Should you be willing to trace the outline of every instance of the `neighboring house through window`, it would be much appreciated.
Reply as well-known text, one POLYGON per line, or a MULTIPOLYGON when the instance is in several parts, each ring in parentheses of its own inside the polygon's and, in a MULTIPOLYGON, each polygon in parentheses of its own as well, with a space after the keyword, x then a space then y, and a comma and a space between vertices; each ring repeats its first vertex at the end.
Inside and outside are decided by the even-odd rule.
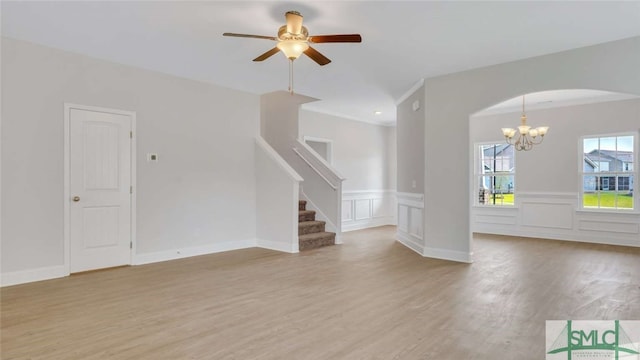
POLYGON ((480 144, 476 146, 476 154, 475 169, 477 204, 484 205, 514 205, 515 175, 515 157, 513 145, 501 143, 480 144))
POLYGON ((581 195, 583 208, 612 209, 633 209, 634 180, 636 176, 634 164, 636 160, 634 149, 635 136, 631 134, 590 137, 582 138, 582 188, 581 195))

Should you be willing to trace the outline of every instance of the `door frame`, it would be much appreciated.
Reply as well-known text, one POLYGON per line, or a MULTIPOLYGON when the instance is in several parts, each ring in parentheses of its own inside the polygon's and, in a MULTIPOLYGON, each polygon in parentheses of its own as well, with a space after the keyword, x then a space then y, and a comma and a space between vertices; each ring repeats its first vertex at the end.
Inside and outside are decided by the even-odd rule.
POLYGON ((64 209, 64 266, 66 274, 70 274, 70 199, 71 199, 70 186, 70 111, 74 109, 129 116, 131 120, 130 163, 130 175, 132 191, 130 206, 130 220, 131 224, 130 231, 130 239, 131 243, 129 260, 129 264, 133 264, 134 256, 136 252, 136 196, 137 192, 136 179, 136 113, 132 111, 121 110, 108 108, 68 103, 64 103, 64 195, 63 199, 64 209))

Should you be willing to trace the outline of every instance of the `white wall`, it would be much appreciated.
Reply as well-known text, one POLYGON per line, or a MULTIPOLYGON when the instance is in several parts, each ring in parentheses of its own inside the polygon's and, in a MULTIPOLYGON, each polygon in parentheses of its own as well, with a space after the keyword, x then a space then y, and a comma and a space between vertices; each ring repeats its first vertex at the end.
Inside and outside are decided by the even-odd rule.
POLYGON ((398 192, 424 194, 424 163, 425 139, 424 135, 425 129, 425 114, 424 101, 425 91, 424 86, 420 86, 415 92, 411 94, 397 105, 397 188, 398 192))
MULTIPOLYGON (((424 239, 419 243, 425 256, 439 257, 459 261, 471 261, 471 246, 470 206, 472 204, 470 190, 470 162, 471 156, 469 116, 496 103, 530 92, 560 89, 594 89, 640 95, 640 72, 637 65, 640 61, 640 36, 628 39, 472 70, 433 78, 425 79, 424 94, 425 123, 424 132, 424 239), (442 189, 443 177, 447 178, 447 192, 442 189), (445 148, 447 156, 442 156, 445 148)), ((409 171, 399 163, 403 155, 398 147, 398 180, 409 175, 409 171)), ((402 192, 403 186, 399 180, 398 189, 402 192)), ((399 144, 401 134, 398 126, 399 144)), ((404 144, 408 149, 412 144, 404 144)))
POLYGON ((137 113, 137 253, 140 263, 176 257, 179 249, 189 249, 186 254, 241 247, 255 241, 255 203, 254 138, 258 133, 260 104, 258 96, 199 82, 174 77, 99 60, 12 39, 2 38, 2 232, 2 274, 61 266, 63 261, 63 107, 65 102, 133 111, 137 113), (158 163, 146 163, 147 152, 158 152, 158 163))
POLYGON ((392 172, 396 159, 391 159, 389 154, 395 147, 395 140, 389 135, 394 131, 394 127, 376 125, 306 110, 300 110, 299 137, 308 136, 332 140, 333 160, 332 164, 346 179, 343 184, 343 191, 394 189, 391 179, 396 176, 392 172))
POLYGON ((376 226, 395 224, 395 203, 394 194, 395 190, 396 150, 395 127, 377 125, 306 110, 300 110, 299 137, 303 138, 306 136, 332 140, 332 165, 347 179, 343 182, 342 217, 342 225, 343 231, 353 230, 376 226))
MULTIPOLYGON (((474 231, 500 234, 598 242, 614 244, 640 246, 640 216, 638 212, 638 199, 636 195, 636 214, 621 214, 599 211, 580 211, 579 196, 582 184, 580 175, 582 160, 581 136, 636 132, 640 129, 640 99, 628 100, 527 111, 528 123, 533 126, 550 125, 550 131, 542 144, 527 152, 516 152, 516 206, 499 209, 483 206, 473 206, 471 224, 474 231)), ((519 124, 520 112, 471 117, 470 126, 471 142, 504 141, 500 131, 500 127, 512 127, 519 124)))
POLYGON ((256 139, 255 156, 256 178, 256 240, 258 246, 275 250, 294 253, 299 251, 298 228, 298 211, 299 183, 303 180, 262 137, 256 139))

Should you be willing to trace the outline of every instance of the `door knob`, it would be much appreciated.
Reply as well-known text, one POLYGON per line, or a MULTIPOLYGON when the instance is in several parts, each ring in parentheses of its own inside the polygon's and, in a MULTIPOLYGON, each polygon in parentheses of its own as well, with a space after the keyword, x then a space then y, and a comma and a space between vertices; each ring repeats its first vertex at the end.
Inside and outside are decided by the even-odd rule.
POLYGON ((71 199, 75 202, 76 202, 80 201, 80 197, 79 196, 75 196, 71 199))

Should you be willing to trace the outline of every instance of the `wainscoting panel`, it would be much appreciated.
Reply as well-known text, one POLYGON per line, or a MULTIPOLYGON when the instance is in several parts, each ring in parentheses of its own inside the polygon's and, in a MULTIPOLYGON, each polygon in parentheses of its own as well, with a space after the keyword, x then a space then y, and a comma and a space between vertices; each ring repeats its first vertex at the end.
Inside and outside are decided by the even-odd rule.
POLYGON ((342 196, 342 231, 349 231, 385 225, 395 225, 395 201, 394 196, 395 192, 391 190, 361 190, 359 191, 343 191, 342 196))
POLYGON ((396 236, 397 240, 403 244, 421 255, 424 255, 424 235, 423 223, 424 195, 411 193, 397 193, 397 202, 398 224, 396 236))
POLYGON ((640 247, 640 212, 624 212, 581 210, 579 202, 579 193, 544 193, 524 193, 516 194, 515 206, 511 207, 483 206, 473 206, 472 211, 472 231, 483 233, 565 240, 640 247))
POLYGON ((572 229, 573 225, 573 215, 574 209, 571 204, 537 203, 535 202, 523 202, 520 207, 522 225, 526 226, 546 228, 565 229, 572 229))

